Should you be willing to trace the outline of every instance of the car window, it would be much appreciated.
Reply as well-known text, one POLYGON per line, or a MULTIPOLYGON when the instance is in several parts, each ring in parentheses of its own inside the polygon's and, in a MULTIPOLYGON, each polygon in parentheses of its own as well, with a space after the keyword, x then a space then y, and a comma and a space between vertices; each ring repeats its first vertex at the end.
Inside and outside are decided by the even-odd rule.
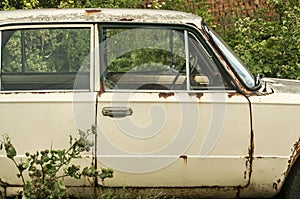
POLYGON ((115 89, 124 90, 194 90, 224 88, 224 81, 214 62, 207 52, 193 34, 181 29, 151 27, 133 28, 117 27, 119 28, 110 27, 106 28, 102 26, 100 35, 101 41, 101 60, 103 68, 101 70, 105 88, 107 90, 115 89))
POLYGON ((230 86, 226 82, 223 75, 222 75, 213 59, 206 50, 193 33, 189 33, 188 37, 189 55, 189 69, 190 85, 189 85, 191 90, 202 90, 209 89, 211 90, 230 89, 230 86))
POLYGON ((185 71, 185 60, 183 36, 182 31, 170 30, 171 29, 148 28, 124 29, 116 29, 108 28, 103 30, 103 44, 104 50, 105 85, 107 89, 152 89, 156 90, 167 89, 187 89, 184 83, 185 71), (176 76, 178 76, 179 81, 175 81, 176 76))
POLYGON ((2 52, 1 63, 1 90, 36 90, 71 89, 89 89, 89 81, 90 43, 91 33, 90 28, 34 28, 30 29, 20 29, 6 30, 2 31, 2 44, 1 48, 2 52))

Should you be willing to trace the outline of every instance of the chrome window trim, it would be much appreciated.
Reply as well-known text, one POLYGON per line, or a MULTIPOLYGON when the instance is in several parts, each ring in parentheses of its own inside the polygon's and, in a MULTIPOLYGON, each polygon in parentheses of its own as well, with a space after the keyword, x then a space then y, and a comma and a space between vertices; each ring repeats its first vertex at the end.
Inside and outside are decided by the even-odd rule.
POLYGON ((188 34, 187 30, 184 30, 184 36, 185 48, 186 64, 186 76, 187 80, 186 78, 187 83, 186 81, 187 86, 186 90, 189 91, 190 89, 190 73, 189 60, 190 62, 189 57, 189 47, 188 38, 188 34))
POLYGON ((90 85, 89 90, 92 91, 93 91, 95 87, 94 83, 93 79, 94 81, 94 77, 95 71, 94 72, 95 64, 95 55, 94 51, 95 43, 95 25, 92 25, 90 29, 90 57, 89 55, 90 59, 90 85))
POLYGON ((0 30, 4 30, 21 29, 35 29, 52 28, 91 28, 95 25, 92 23, 85 24, 81 24, 73 23, 75 24, 70 23, 62 24, 58 24, 52 23, 54 24, 36 24, 20 25, 4 26, 0 27, 0 30))
POLYGON ((92 48, 93 52, 94 60, 94 66, 92 66, 94 71, 94 87, 93 91, 100 91, 101 88, 100 87, 101 82, 100 79, 100 45, 99 30, 99 26, 98 24, 94 24, 94 47, 92 48))
POLYGON ((90 92, 90 90, 88 89, 72 90, 74 89, 70 90, 71 89, 65 90, 61 90, 62 89, 58 90, 14 90, 8 91, 10 90, 0 91, 0 94, 10 93, 14 94, 13 93, 19 94, 20 93, 71 93, 86 92, 90 92))
POLYGON ((0 92, 2 89, 2 32, 0 29, 0 92))

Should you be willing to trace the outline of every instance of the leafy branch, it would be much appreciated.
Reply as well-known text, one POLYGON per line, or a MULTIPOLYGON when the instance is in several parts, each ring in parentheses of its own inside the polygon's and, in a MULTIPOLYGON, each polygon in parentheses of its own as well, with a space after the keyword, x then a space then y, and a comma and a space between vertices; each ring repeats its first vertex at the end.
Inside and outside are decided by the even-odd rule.
POLYGON ((79 138, 74 138, 70 135, 69 142, 69 148, 56 150, 52 149, 48 149, 29 154, 31 153, 26 153, 26 160, 19 163, 15 160, 17 153, 15 148, 7 134, 2 135, 3 140, 0 140, 0 150, 4 149, 8 158, 13 161, 18 170, 17 178, 21 178, 23 185, 23 196, 26 198, 61 198, 67 196, 64 180, 65 177, 69 177, 79 179, 83 176, 88 177, 100 177, 104 182, 104 179, 113 177, 113 171, 110 169, 102 168, 101 171, 96 170, 93 164, 88 167, 81 169, 79 165, 72 164, 72 160, 82 158, 81 154, 84 152, 89 152, 94 144, 88 137, 96 133, 96 129, 94 126, 85 132, 78 129, 79 138), (26 170, 29 176, 29 180, 25 181, 24 173, 26 170))

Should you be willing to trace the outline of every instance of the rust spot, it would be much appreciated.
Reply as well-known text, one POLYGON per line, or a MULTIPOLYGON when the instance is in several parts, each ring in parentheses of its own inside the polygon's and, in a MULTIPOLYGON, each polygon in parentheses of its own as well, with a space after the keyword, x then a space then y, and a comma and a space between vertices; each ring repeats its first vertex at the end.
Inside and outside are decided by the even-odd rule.
POLYGON ((234 96, 236 94, 234 93, 228 93, 228 97, 230 98, 234 96))
POLYGON ((102 97, 101 96, 104 91, 104 87, 103 82, 100 82, 100 91, 98 93, 98 97, 102 97))
POLYGON ((51 92, 30 92, 33 94, 46 94, 51 92))
POLYGON ((121 19, 118 20, 121 21, 133 21, 135 19, 131 19, 129 18, 130 19, 125 18, 121 18, 121 19))
POLYGON ((288 161, 288 168, 286 174, 290 173, 289 172, 289 171, 294 163, 297 159, 300 154, 300 136, 298 140, 294 145, 294 146, 292 150, 292 155, 291 155, 289 160, 288 161))
POLYGON ((281 179, 278 179, 277 181, 278 185, 281 181, 281 179))
POLYGON ((178 158, 183 159, 185 165, 187 165, 187 156, 186 155, 182 155, 178 158))
POLYGON ((278 184, 277 183, 273 183, 273 190, 274 188, 277 192, 278 186, 278 184))
POLYGON ((93 9, 89 10, 85 10, 85 14, 88 15, 90 15, 101 12, 103 10, 97 9, 93 9))
POLYGON ((279 180, 275 180, 277 181, 273 183, 273 189, 275 189, 277 193, 279 185, 281 181, 281 179, 277 179, 279 180))
MULTIPOLYGON (((218 51, 214 51, 216 56, 219 58, 220 62, 224 65, 224 69, 228 72, 230 76, 229 80, 231 85, 235 87, 238 91, 246 95, 246 96, 250 96, 254 95, 254 96, 258 95, 262 95, 258 91, 253 90, 255 91, 250 90, 243 85, 241 81, 237 78, 235 73, 234 73, 229 65, 225 59, 224 59, 222 54, 218 51)), ((208 38, 206 39, 210 40, 205 33, 205 32, 203 29, 200 31, 204 32, 204 35, 208 38)), ((215 46, 214 42, 211 42, 211 45, 214 46, 215 46)))
POLYGON ((243 94, 232 92, 234 93, 228 93, 228 97, 231 98, 235 96, 241 96, 243 94))
POLYGON ((200 101, 201 97, 205 94, 202 93, 189 93, 190 96, 196 96, 200 101))
POLYGON ((246 170, 244 172, 244 179, 248 178, 247 177, 247 176, 249 169, 248 170, 250 162, 250 157, 248 156, 245 157, 246 161, 245 164, 246 170))
POLYGON ((174 93, 170 92, 172 93, 159 93, 159 98, 163 97, 164 98, 171 97, 169 96, 174 96, 174 93))

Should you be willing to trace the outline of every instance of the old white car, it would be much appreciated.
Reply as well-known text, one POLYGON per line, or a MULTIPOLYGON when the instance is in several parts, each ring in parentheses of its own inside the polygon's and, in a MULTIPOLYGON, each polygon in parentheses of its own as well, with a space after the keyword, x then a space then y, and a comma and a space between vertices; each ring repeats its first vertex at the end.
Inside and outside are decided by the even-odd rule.
MULTIPOLYGON (((212 197, 271 197, 281 192, 289 199, 300 198, 300 162, 298 158, 300 150, 300 81, 254 77, 217 35, 205 23, 200 17, 190 14, 172 11, 119 9, 48 9, 46 10, 20 10, 0 12, 1 73, 0 80, 0 133, 8 133, 20 154, 48 148, 64 148, 68 146, 68 140, 70 133, 76 135, 77 129, 87 130, 92 125, 97 125, 97 135, 93 138, 96 144, 92 152, 79 161, 81 165, 87 165, 94 161, 95 168, 108 167, 114 169, 114 177, 106 181, 105 186, 133 189, 153 189, 158 188, 179 196, 212 197)), ((0 156, 0 190, 4 196, 14 195, 22 183, 16 176, 17 171, 2 150, 0 156)), ((79 193, 104 186, 94 181, 83 179, 69 182, 79 193)), ((26 155, 22 155, 17 158, 22 159, 26 155)))

